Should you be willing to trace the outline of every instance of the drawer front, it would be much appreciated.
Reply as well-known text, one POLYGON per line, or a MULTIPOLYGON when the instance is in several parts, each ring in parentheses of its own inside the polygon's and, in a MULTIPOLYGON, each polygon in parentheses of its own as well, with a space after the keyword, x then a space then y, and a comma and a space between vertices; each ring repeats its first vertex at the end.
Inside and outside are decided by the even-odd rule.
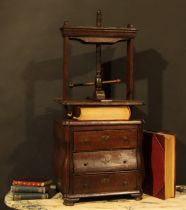
POLYGON ((74 151, 88 151, 106 149, 110 149, 110 148, 114 149, 125 148, 135 148, 137 144, 137 128, 126 128, 128 129, 116 130, 105 130, 99 131, 101 130, 93 131, 78 131, 74 132, 74 151))
POLYGON ((74 173, 92 173, 108 171, 137 169, 136 149, 130 149, 126 150, 121 150, 107 151, 87 152, 75 153, 73 154, 74 164, 74 173))
POLYGON ((73 193, 76 194, 82 194, 97 193, 116 192, 129 191, 136 190, 137 188, 137 179, 140 175, 140 173, 136 172, 128 172, 124 173, 110 174, 92 175, 74 176, 73 177, 73 193))

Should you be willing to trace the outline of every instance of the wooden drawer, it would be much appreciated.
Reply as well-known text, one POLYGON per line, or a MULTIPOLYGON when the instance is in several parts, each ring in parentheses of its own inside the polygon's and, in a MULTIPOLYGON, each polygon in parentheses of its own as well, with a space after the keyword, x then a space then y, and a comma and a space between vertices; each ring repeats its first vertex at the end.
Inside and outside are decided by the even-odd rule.
POLYGON ((127 149, 125 150, 119 150, 107 151, 87 152, 75 153, 73 154, 74 164, 74 173, 93 173, 107 171, 126 170, 137 169, 136 149, 127 149))
POLYGON ((73 176, 73 193, 76 194, 82 194, 97 193, 116 192, 136 190, 137 188, 137 177, 141 174, 137 172, 127 172, 125 173, 114 173, 106 174, 94 175, 90 175, 76 176, 78 175, 73 176))
POLYGON ((137 128, 132 128, 113 130, 108 130, 82 131, 75 131, 74 134, 74 151, 83 151, 104 150, 108 149, 131 148, 135 148, 137 144, 137 128))

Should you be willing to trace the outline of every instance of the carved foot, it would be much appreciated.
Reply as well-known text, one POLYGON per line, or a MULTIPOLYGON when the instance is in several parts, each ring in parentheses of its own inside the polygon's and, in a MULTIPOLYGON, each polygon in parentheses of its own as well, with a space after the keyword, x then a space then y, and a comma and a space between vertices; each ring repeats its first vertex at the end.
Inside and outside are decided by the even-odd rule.
POLYGON ((142 195, 140 195, 136 197, 135 200, 138 201, 142 200, 143 199, 142 195))
POLYGON ((142 198, 143 198, 141 193, 136 193, 138 194, 131 194, 132 197, 137 201, 142 200, 142 198))
POLYGON ((79 198, 64 198, 64 200, 63 204, 67 206, 73 206, 75 202, 78 202, 79 200, 79 198))

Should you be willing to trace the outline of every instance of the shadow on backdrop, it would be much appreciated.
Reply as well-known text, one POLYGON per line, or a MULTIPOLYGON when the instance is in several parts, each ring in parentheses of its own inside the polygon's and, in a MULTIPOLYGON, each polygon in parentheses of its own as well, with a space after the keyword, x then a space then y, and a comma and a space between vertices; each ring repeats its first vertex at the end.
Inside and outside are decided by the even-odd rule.
MULTIPOLYGON (((138 108, 134 108, 134 114, 137 118, 141 118, 145 120, 145 128, 153 130, 162 130, 162 119, 163 115, 162 111, 163 95, 162 90, 163 92, 163 71, 167 68, 167 63, 162 57, 160 53, 153 49, 148 49, 148 50, 141 52, 135 54, 134 75, 134 84, 140 81, 145 81, 141 84, 146 88, 138 86, 139 90, 144 90, 148 92, 147 96, 143 99, 146 107, 147 112, 145 112, 138 108)), ((111 70, 112 71, 111 75, 115 75, 115 78, 120 78, 126 81, 126 68, 125 68, 127 61, 126 57, 124 58, 120 58, 110 62, 111 70)), ((118 91, 117 95, 121 96, 122 98, 125 97, 125 87, 117 88, 115 86, 112 90, 112 95, 116 94, 116 91, 118 91)), ((135 98, 142 100, 137 94, 136 96, 136 92, 140 92, 135 89, 135 98)), ((106 63, 107 67, 109 66, 109 63, 106 63)))
MULTIPOLYGON (((6 192, 8 191, 11 182, 13 178, 36 177, 43 178, 53 178, 53 123, 54 119, 62 118, 63 114, 62 106, 58 105, 52 105, 44 107, 45 111, 41 114, 35 111, 39 100, 42 100, 42 98, 38 97, 37 89, 36 87, 38 82, 42 81, 51 82, 55 81, 55 82, 60 84, 59 89, 56 90, 56 94, 50 93, 51 97, 51 101, 56 97, 58 97, 62 92, 60 88, 62 87, 61 81, 62 77, 62 59, 58 58, 36 63, 34 62, 30 63, 23 73, 23 78, 25 86, 25 99, 24 103, 25 109, 24 115, 25 121, 25 130, 24 137, 25 141, 18 145, 11 157, 9 159, 9 164, 13 165, 13 170, 7 179, 7 183, 8 181, 6 192), (53 108, 57 106, 59 108, 53 108)), ((88 64, 90 59, 91 61, 94 56, 93 52, 85 54, 76 56, 72 56, 72 76, 75 80, 77 76, 83 75, 87 72, 87 68, 83 68, 85 63, 88 64), (81 69, 81 71, 77 71, 77 67, 78 65, 78 70, 81 69), (86 61, 84 63, 81 61, 86 61)), ((46 90, 42 89, 40 94, 44 95, 48 94, 49 89, 46 90)), ((90 69, 93 73, 93 66, 89 66, 90 69)), ((80 92, 85 95, 83 91, 80 92)))
MULTIPOLYGON (((46 81, 51 82, 56 80, 58 81, 61 76, 60 67, 61 69, 61 59, 54 59, 52 60, 37 63, 31 62, 28 66, 23 74, 23 78, 25 86, 25 97, 24 104, 25 110, 23 110, 24 119, 24 125, 25 129, 23 134, 24 136, 24 142, 20 143, 14 151, 9 160, 9 164, 12 165, 13 169, 7 180, 6 188, 3 193, 4 194, 9 191, 12 179, 19 178, 30 177, 49 178, 53 178, 53 133, 52 135, 53 119, 61 117, 61 113, 55 106, 47 105, 44 107, 45 111, 41 113, 36 112, 35 107, 36 109, 37 100, 44 100, 37 97, 37 92, 36 90, 37 82, 42 81, 46 81)), ((42 94, 47 96, 49 89, 46 91, 42 88, 42 94)), ((51 102, 53 99, 51 97, 51 102)))

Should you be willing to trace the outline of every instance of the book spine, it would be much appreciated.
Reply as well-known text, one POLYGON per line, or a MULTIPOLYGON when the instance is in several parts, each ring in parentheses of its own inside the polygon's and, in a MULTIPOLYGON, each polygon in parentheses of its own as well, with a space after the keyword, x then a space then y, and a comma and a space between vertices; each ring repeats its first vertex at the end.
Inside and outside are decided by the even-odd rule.
POLYGON ((42 193, 46 193, 47 189, 46 187, 31 186, 24 186, 14 185, 12 186, 11 187, 11 191, 14 192, 35 192, 42 193))
POLYGON ((13 180, 12 185, 18 185, 31 186, 44 186, 44 183, 40 182, 35 182, 31 181, 33 182, 23 181, 19 181, 13 180))
POLYGON ((13 194, 13 198, 14 202, 16 200, 25 200, 40 199, 46 199, 48 198, 48 194, 46 192, 45 194, 39 193, 15 193, 13 194))

